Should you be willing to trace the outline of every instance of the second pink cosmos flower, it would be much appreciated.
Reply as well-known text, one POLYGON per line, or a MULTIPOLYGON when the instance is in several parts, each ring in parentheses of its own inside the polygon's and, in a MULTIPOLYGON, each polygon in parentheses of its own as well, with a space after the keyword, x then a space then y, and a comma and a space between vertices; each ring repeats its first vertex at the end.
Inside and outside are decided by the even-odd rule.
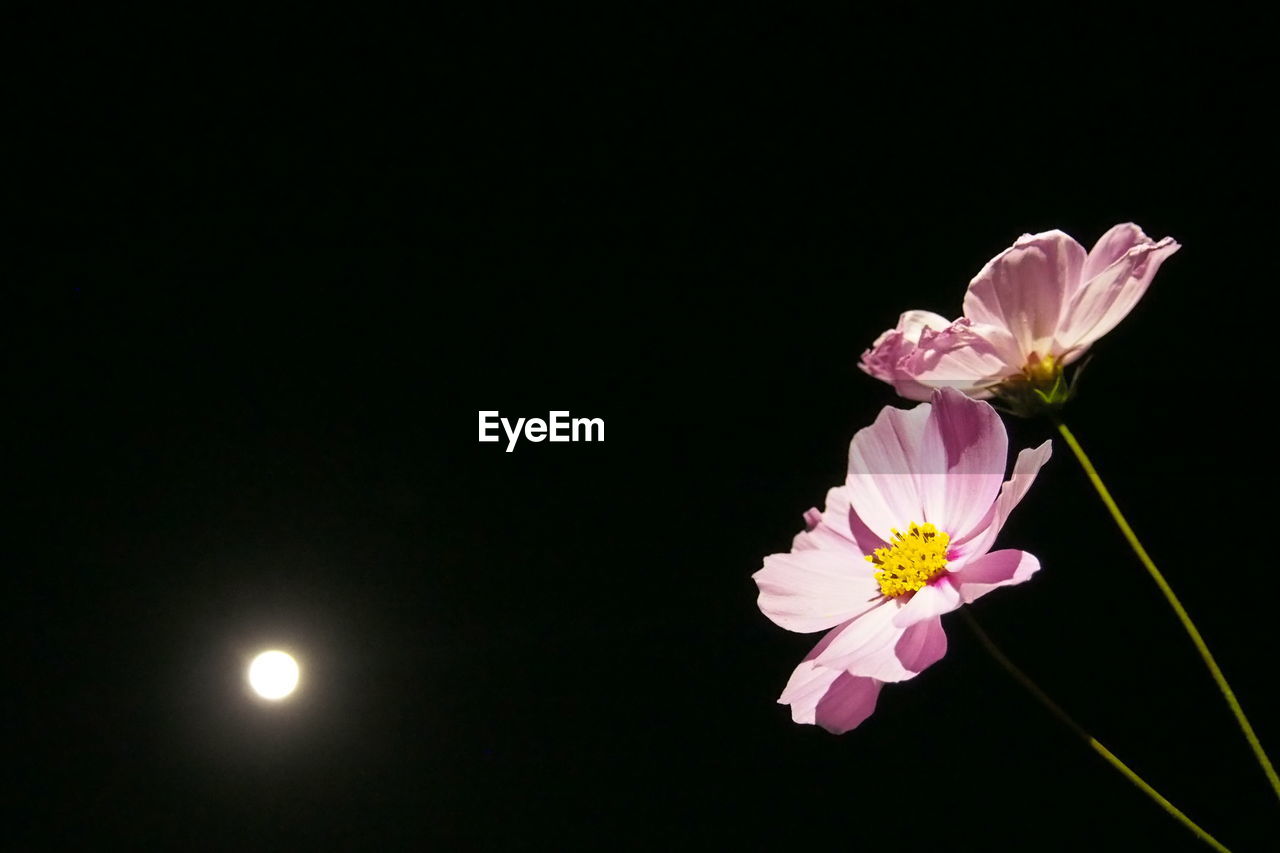
POLYGON ((933 388, 954 387, 976 398, 999 397, 1002 384, 1024 379, 1051 387, 1063 368, 1081 358, 1096 341, 1117 325, 1139 302, 1164 260, 1181 247, 1169 236, 1154 242, 1133 222, 1112 227, 1088 252, 1071 237, 1058 230, 1020 237, 1014 245, 993 258, 971 282, 964 300, 964 316, 953 323, 933 312, 914 310, 902 314, 896 328, 884 332, 862 356, 859 367, 870 375, 893 385, 899 394, 913 400, 927 400, 933 388))
POLYGON ((1009 440, 1000 418, 990 405, 946 388, 934 393, 930 402, 908 410, 885 407, 873 425, 858 432, 851 443, 846 484, 829 490, 825 510, 806 513, 808 529, 796 536, 790 553, 770 555, 755 575, 761 611, 781 627, 798 632, 829 631, 794 672, 778 702, 790 705, 794 720, 841 733, 856 727, 872 713, 883 683, 908 680, 945 655, 947 641, 939 617, 1001 586, 1022 583, 1040 568, 1035 556, 1019 550, 990 550, 999 531, 1052 452, 1050 442, 1020 452, 1009 480, 1004 482, 1009 440))

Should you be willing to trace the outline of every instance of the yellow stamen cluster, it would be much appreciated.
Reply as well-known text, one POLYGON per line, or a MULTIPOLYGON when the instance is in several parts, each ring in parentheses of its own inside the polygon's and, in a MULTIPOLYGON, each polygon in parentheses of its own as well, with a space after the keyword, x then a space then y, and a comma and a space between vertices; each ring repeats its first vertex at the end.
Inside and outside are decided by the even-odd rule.
POLYGON ((946 532, 940 531, 931 522, 921 525, 911 522, 906 535, 893 528, 889 546, 877 549, 865 558, 880 569, 874 574, 883 594, 889 597, 896 597, 920 590, 931 580, 945 571, 949 536, 946 532))
POLYGON ((1023 369, 1023 373, 1027 380, 1033 385, 1047 390, 1053 387, 1062 371, 1057 359, 1052 355, 1041 356, 1033 352, 1030 356, 1027 363, 1023 369))

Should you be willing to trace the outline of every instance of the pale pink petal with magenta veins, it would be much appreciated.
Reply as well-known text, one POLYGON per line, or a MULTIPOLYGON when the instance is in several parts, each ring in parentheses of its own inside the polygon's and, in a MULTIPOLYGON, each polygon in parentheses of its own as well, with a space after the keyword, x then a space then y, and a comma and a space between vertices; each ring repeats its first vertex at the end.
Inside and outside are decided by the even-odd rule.
POLYGON ((844 661, 838 667, 853 675, 873 678, 886 683, 909 680, 944 656, 947 648, 947 642, 940 618, 934 617, 916 623, 902 630, 892 646, 879 648, 862 656, 844 661))
POLYGON ((843 734, 857 727, 874 712, 882 683, 873 679, 853 676, 837 670, 833 670, 805 662, 797 667, 778 702, 790 706, 793 721, 802 724, 816 724, 834 734, 843 734))
MULTIPOLYGON (((847 550, 860 557, 872 551, 863 550, 850 528, 850 504, 846 487, 833 487, 828 492, 824 510, 810 509, 804 515, 806 529, 793 538, 792 551, 812 549, 835 550, 847 550)), ((871 548, 880 547, 879 542, 871 548)))
POLYGON ((874 607, 882 598, 872 565, 853 552, 807 549, 786 554, 774 554, 765 559, 763 568, 752 575, 759 589, 758 605, 762 612, 782 628, 803 633, 825 630, 864 613, 874 607))
POLYGON ((860 662, 865 662, 870 669, 878 666, 883 654, 891 654, 903 632, 902 628, 895 626, 893 620, 898 608, 894 602, 882 598, 882 603, 845 623, 825 639, 825 645, 814 660, 820 665, 848 671, 858 675, 870 675, 857 667, 860 662))
POLYGON ((872 425, 859 431, 851 442, 846 486, 857 515, 869 530, 882 540, 890 541, 893 529, 900 528, 918 516, 922 507, 920 476, 920 451, 930 412, 929 405, 921 405, 909 410, 886 407, 872 425))
POLYGON ((915 309, 905 312, 900 316, 897 328, 911 342, 918 343, 925 332, 931 330, 936 332, 950 325, 951 321, 940 315, 933 312, 915 309))
POLYGON ((797 666, 778 700, 780 704, 790 705, 793 721, 803 724, 818 724, 832 733, 841 734, 857 726, 873 713, 882 683, 874 679, 857 677, 844 672, 819 665, 814 661, 839 634, 845 626, 841 626, 829 632, 806 656, 803 662, 797 666))
POLYGON ((958 588, 960 597, 965 604, 971 603, 995 588, 1017 584, 1027 581, 1040 567, 1038 559, 1029 553, 1019 550, 1009 549, 990 552, 968 564, 964 569, 949 576, 958 588))
POLYGON ((830 689, 832 685, 844 672, 820 666, 806 660, 795 668, 778 700, 779 704, 790 705, 794 722, 804 724, 815 724, 817 704, 830 689))
POLYGON ((883 683, 873 679, 853 676, 843 672, 816 704, 815 723, 832 734, 843 734, 857 727, 873 713, 883 683))
POLYGON ((1062 356, 1062 364, 1069 364, 1082 356, 1091 345, 1121 322, 1133 309, 1145 293, 1163 262, 1181 247, 1170 237, 1157 242, 1147 242, 1136 245, 1084 282, 1065 312, 1055 340, 1055 347, 1062 356))
POLYGON ((992 387, 1002 381, 1015 371, 1008 365, 1019 358, 1019 347, 1009 332, 1001 327, 977 325, 965 317, 938 333, 927 335, 900 366, 898 379, 893 380, 894 387, 904 398, 928 400, 929 393, 919 396, 903 394, 900 385, 909 382, 924 389, 953 388, 979 400, 990 395, 992 387))
POLYGON ((851 620, 828 634, 812 656, 814 664, 885 682, 897 682, 911 679, 941 658, 946 652, 946 637, 938 617, 923 619, 905 628, 893 624, 895 615, 899 610, 895 603, 889 602, 861 618, 851 620))
POLYGON ((928 311, 912 310, 902 314, 896 327, 881 334, 869 349, 862 354, 859 365, 862 370, 875 378, 894 384, 900 394, 910 399, 925 400, 931 391, 930 387, 914 381, 904 371, 903 366, 915 350, 923 335, 939 332, 952 324, 946 318, 928 311))
POLYGON ((947 651, 947 638, 939 617, 917 623, 904 631, 895 648, 894 652, 898 660, 906 670, 917 674, 942 658, 947 651))
POLYGON ((1090 251, 1082 268, 1081 283, 1090 281, 1109 266, 1122 258, 1133 248, 1153 243, 1140 227, 1133 223, 1122 223, 1112 227, 1098 239, 1090 251))
POLYGON ((1080 281, 1081 272, 1087 256, 1083 247, 1063 232, 1054 230, 1033 235, 1022 235, 1014 245, 997 256, 971 281, 964 300, 964 316, 975 322, 1008 329, 1016 342, 1023 360, 1031 353, 1049 354, 1062 314, 1080 281))
POLYGON ((988 551, 1013 510, 1022 499, 1033 484, 1040 470, 1052 455, 1052 442, 1047 440, 1037 447, 1024 449, 1019 452, 1010 478, 1002 485, 1000 493, 988 514, 967 537, 953 538, 949 555, 949 570, 958 571, 971 560, 976 559, 988 551))
POLYGON ((895 627, 905 629, 925 620, 939 616, 957 609, 962 603, 959 591, 952 582, 953 575, 945 574, 930 582, 921 589, 911 594, 909 598, 901 599, 892 622, 895 627))
POLYGON ((847 522, 852 535, 859 549, 865 554, 873 554, 876 549, 887 546, 888 542, 871 530, 851 506, 848 515, 847 522))
MULTIPOLYGON (((830 644, 814 661, 820 665, 885 682, 896 682, 908 680, 939 659, 946 651, 946 640, 939 620, 935 617, 904 628, 892 624, 892 619, 886 619, 874 632, 857 625, 861 620, 855 620, 841 630, 830 644)), ((881 608, 891 616, 896 608, 886 605, 881 608)))
POLYGON ((932 396, 930 414, 920 452, 920 466, 922 470, 922 517, 912 521, 930 522, 953 538, 959 539, 969 536, 986 516, 1001 490, 1008 452, 1007 434, 999 415, 991 406, 974 402, 955 389, 941 389, 932 396))

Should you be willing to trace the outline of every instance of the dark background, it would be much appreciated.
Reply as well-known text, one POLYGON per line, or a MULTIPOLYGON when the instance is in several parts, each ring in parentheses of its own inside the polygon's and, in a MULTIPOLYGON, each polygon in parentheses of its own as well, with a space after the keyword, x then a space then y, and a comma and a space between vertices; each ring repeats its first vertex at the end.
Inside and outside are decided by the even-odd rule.
MULTIPOLYGON (((953 615, 948 656, 912 682, 886 688, 873 718, 842 738, 793 724, 775 696, 816 638, 787 633, 759 614, 750 576, 843 476, 848 440, 885 405, 907 405, 855 367, 859 353, 908 307, 957 316, 968 278, 1022 232, 1061 228, 1087 245, 1122 220, 1183 243, 1136 310, 1102 343, 1067 416, 1214 649, 1265 743, 1280 751, 1271 643, 1271 526, 1270 312, 1254 288, 1272 286, 1270 144, 1261 134, 1258 22, 1063 21, 898 19, 552 20, 494 12, 468 20, 372 23, 306 12, 286 21, 22 18, 16 155, 8 171, 18 219, 4 311, 11 470, 8 732, 15 742, 16 846, 96 849, 113 840, 170 849, 724 846, 1024 850, 1207 849, 1082 746, 998 669, 953 615), (477 410, 534 418, 556 408, 607 421, 605 444, 478 444, 477 410), (302 692, 277 708, 249 701, 242 683, 245 656, 267 645, 294 649, 305 666, 302 692)), ((987 597, 973 610, 1012 656, 1102 741, 1234 850, 1258 850, 1280 830, 1273 796, 1193 649, 1062 444, 1000 539, 1038 554, 1045 568, 1031 583, 987 597)), ((1009 422, 1014 449, 1050 436, 1047 422, 1009 422)))

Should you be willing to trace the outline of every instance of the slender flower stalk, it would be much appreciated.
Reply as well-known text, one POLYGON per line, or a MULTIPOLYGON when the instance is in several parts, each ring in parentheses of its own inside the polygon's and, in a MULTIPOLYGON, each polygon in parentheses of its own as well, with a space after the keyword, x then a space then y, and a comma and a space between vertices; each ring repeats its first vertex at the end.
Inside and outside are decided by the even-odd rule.
POLYGON ((1168 602, 1191 639, 1223 695, 1276 794, 1280 798, 1280 778, 1229 684, 1197 628, 1174 592, 1130 526, 1082 447, 1063 421, 1055 416, 1053 420, 1058 430, 1076 457, 1126 539, 1168 602))
POLYGON ((962 615, 983 646, 1002 667, 1006 670, 1062 723, 1091 748, 1168 813, 1211 847, 1221 853, 1231 853, 1228 849, 1181 811, 1084 729, 1064 711, 1033 681, 1013 663, 1009 659, 981 627, 972 614, 965 608, 962 615))

